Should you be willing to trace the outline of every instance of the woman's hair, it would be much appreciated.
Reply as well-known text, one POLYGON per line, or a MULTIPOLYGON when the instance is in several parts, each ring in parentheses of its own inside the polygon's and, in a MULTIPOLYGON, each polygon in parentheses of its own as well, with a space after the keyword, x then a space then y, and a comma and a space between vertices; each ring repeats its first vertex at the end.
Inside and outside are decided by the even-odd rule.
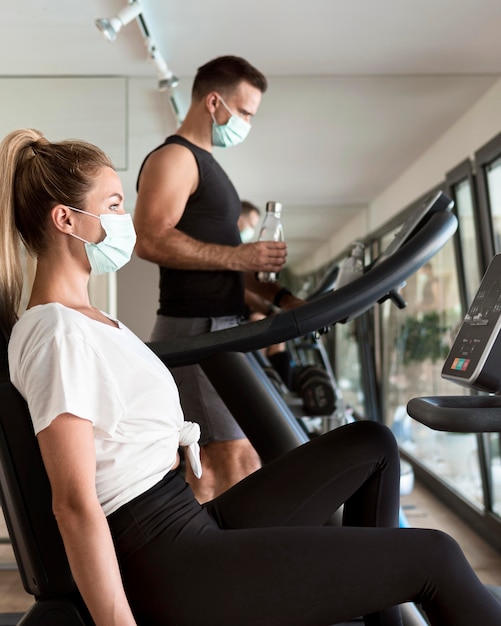
POLYGON ((263 93, 267 90, 267 79, 263 74, 243 58, 235 56, 222 56, 212 60, 198 68, 194 81, 192 89, 192 97, 196 100, 200 100, 205 96, 212 91, 218 91, 224 94, 232 91, 242 82, 248 83, 263 93))
POLYGON ((10 133, 0 145, 0 327, 7 338, 16 320, 21 297, 23 277, 21 258, 21 241, 31 255, 38 256, 47 246, 47 229, 51 209, 58 204, 81 207, 85 205, 86 198, 93 185, 95 174, 103 167, 114 167, 108 157, 97 146, 78 140, 73 140, 51 143, 39 131, 32 129, 22 129, 10 133))

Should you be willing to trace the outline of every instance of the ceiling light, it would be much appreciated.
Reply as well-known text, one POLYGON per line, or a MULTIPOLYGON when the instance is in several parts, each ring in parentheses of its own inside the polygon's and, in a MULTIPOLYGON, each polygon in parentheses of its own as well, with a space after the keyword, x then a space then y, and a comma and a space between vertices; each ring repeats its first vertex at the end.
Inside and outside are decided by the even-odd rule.
POLYGON ((141 13, 141 6, 138 0, 135 0, 119 12, 116 16, 108 18, 101 18, 94 21, 97 27, 103 34, 108 41, 114 42, 118 33, 121 29, 121 28, 129 23, 141 13))
POLYGON ((179 80, 169 68, 163 57, 154 44, 153 44, 150 39, 148 48, 150 57, 157 70, 158 80, 158 87, 159 91, 166 91, 175 89, 179 85, 179 80))
POLYGON ((173 73, 169 71, 170 72, 163 77, 159 78, 158 85, 158 90, 162 92, 175 89, 179 85, 179 80, 173 73))

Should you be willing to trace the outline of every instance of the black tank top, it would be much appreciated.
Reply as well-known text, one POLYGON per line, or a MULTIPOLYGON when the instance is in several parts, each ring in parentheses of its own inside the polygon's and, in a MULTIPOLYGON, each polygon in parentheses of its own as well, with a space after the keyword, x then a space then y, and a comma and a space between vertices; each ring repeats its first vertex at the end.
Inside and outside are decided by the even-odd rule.
MULTIPOLYGON (((174 135, 167 138, 164 144, 156 148, 153 152, 168 144, 176 144, 186 147, 194 156, 199 170, 199 186, 189 198, 182 216, 176 228, 193 238, 199 241, 224 245, 236 246, 241 243, 237 222, 241 211, 241 202, 233 185, 224 171, 209 152, 195 145, 178 135, 174 135)), ((205 317, 235 315, 242 315, 244 310, 244 273, 229 270, 223 271, 179 270, 160 266, 160 301, 159 314, 180 317, 205 317)))

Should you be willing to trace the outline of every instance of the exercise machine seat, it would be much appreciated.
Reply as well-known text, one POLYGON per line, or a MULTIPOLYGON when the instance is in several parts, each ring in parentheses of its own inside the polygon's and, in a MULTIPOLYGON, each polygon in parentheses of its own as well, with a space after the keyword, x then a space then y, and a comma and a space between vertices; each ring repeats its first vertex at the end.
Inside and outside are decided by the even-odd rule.
MULTIPOLYGON (((89 626, 93 624, 88 615, 74 583, 56 522, 51 507, 51 489, 34 432, 27 404, 9 381, 7 369, 0 371, 0 492, 2 508, 22 582, 27 593, 33 595, 37 602, 22 619, 18 626, 46 625, 57 626, 89 626)), ((1 354, 6 355, 5 341, 2 336, 0 343, 1 354)))

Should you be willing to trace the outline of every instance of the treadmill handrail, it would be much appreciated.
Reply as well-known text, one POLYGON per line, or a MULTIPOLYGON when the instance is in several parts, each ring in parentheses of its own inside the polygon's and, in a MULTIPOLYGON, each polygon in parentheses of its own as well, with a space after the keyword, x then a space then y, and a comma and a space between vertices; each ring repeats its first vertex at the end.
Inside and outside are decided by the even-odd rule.
POLYGON ((148 344, 164 363, 170 367, 196 363, 215 353, 231 351, 248 352, 316 331, 367 311, 390 291, 397 288, 437 253, 455 233, 458 219, 449 210, 433 213, 425 224, 397 251, 354 281, 341 288, 292 310, 280 313, 262 320, 227 329, 192 337, 183 337, 148 344))

